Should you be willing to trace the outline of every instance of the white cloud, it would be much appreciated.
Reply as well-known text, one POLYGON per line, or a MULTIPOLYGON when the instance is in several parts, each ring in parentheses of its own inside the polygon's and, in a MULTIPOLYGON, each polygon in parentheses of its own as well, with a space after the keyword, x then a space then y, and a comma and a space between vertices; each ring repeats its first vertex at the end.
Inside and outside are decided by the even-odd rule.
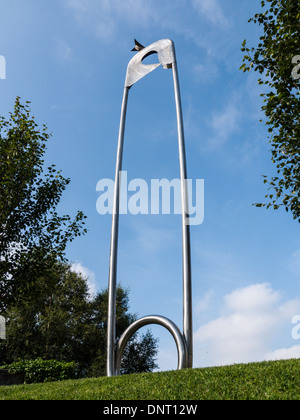
POLYGON ((289 348, 286 348, 278 349, 272 352, 267 353, 265 356, 266 360, 279 360, 288 359, 299 358, 300 356, 300 345, 296 345, 289 348))
POLYGON ((227 310, 239 313, 265 313, 271 307, 279 301, 280 297, 279 292, 273 291, 269 284, 264 283, 250 286, 242 289, 238 289, 229 294, 224 297, 225 306, 227 310))
POLYGON ((300 300, 292 300, 283 303, 281 293, 273 290, 269 283, 255 284, 234 291, 223 298, 224 304, 219 317, 210 321, 198 329, 195 334, 195 362, 198 366, 209 365, 222 365, 271 359, 283 355, 295 354, 297 349, 286 349, 275 351, 270 348, 274 340, 280 333, 284 327, 292 329, 291 319, 300 309, 300 300), (202 358, 202 353, 205 348, 206 356, 202 358))
POLYGON ((71 264, 71 271, 72 271, 83 276, 83 277, 87 279, 88 286, 89 290, 89 294, 92 296, 97 293, 96 278, 95 273, 82 265, 80 262, 76 262, 71 264))

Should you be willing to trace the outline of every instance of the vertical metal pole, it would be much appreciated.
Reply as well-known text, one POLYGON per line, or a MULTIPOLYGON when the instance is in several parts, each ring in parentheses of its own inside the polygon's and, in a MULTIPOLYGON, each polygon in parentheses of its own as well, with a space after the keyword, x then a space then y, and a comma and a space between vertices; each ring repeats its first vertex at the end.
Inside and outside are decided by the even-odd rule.
POLYGON ((116 282, 117 276, 117 261, 118 241, 119 219, 120 195, 120 189, 122 165, 125 125, 128 99, 129 87, 125 87, 124 91, 121 114, 119 133, 116 166, 114 192, 114 197, 112 221, 110 258, 109 279, 108 313, 107 338, 107 376, 116 376, 116 359, 115 355, 116 351, 115 347, 116 329, 116 290, 117 286, 116 282))
POLYGON ((189 218, 188 196, 187 183, 187 172, 185 146, 182 109, 177 66, 176 60, 172 65, 173 69, 174 86, 176 106, 178 133, 179 151, 181 186, 182 218, 183 259, 183 334, 186 340, 188 355, 188 367, 193 367, 193 348, 192 303, 192 292, 191 269, 190 237, 189 218))

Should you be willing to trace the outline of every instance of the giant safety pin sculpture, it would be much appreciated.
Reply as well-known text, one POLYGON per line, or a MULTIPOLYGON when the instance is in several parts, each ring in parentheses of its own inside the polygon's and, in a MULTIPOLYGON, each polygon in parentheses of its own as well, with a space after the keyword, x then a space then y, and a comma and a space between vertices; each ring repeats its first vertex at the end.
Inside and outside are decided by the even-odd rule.
POLYGON ((156 324, 163 326, 171 333, 176 343, 178 354, 178 369, 189 368, 193 365, 192 303, 191 266, 190 246, 189 213, 188 204, 187 177, 185 147, 181 101, 174 42, 168 39, 162 39, 145 48, 136 42, 138 52, 128 64, 122 105, 117 153, 115 179, 111 239, 108 302, 107 359, 107 376, 114 376, 120 374, 121 359, 126 345, 131 336, 139 329, 145 325, 156 324), (116 348, 116 303, 117 269, 118 230, 119 222, 120 188, 120 174, 122 170, 122 162, 125 126, 129 90, 135 83, 161 65, 166 69, 173 69, 173 73, 178 133, 181 187, 182 229, 183 251, 183 332, 170 320, 165 317, 156 315, 145 316, 130 325, 121 337, 116 348), (158 56, 159 63, 145 65, 142 61, 148 56, 156 52, 158 56))

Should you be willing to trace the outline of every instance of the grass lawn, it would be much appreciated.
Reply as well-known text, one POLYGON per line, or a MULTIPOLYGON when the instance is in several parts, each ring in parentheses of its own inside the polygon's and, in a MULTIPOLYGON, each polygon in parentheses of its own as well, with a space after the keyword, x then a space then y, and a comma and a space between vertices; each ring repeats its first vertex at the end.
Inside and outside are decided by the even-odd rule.
POLYGON ((111 378, 106 377, 37 384, 13 386, 9 387, 0 387, 0 400, 244 400, 248 399, 263 400, 300 400, 300 358, 291 360, 255 363, 218 367, 154 373, 127 375, 111 378))

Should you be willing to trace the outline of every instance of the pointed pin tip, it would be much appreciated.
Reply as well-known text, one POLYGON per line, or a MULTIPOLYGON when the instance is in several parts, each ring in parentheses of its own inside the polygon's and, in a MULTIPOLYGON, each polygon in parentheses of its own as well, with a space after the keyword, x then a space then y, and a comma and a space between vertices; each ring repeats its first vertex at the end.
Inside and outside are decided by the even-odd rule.
POLYGON ((140 51, 145 48, 142 44, 141 44, 135 39, 134 38, 135 46, 131 51, 140 51))

